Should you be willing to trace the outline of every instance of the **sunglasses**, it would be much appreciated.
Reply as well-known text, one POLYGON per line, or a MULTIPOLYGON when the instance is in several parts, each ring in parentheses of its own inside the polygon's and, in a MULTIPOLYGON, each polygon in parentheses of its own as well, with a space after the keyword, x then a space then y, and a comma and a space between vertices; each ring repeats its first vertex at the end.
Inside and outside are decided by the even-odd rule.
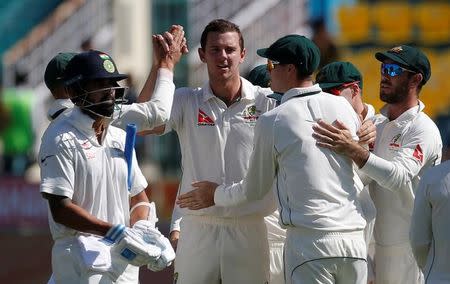
POLYGON ((353 81, 355 82, 346 83, 336 87, 326 90, 326 92, 327 92, 334 95, 339 96, 342 91, 347 88, 353 85, 359 84, 359 81, 353 81))
POLYGON ((276 65, 280 65, 281 63, 277 61, 275 61, 268 59, 267 62, 267 69, 269 72, 273 70, 274 69, 276 65))
POLYGON ((381 73, 384 75, 389 75, 390 77, 394 77, 400 75, 404 72, 417 73, 417 72, 407 69, 402 67, 397 64, 386 63, 382 63, 381 66, 381 73))

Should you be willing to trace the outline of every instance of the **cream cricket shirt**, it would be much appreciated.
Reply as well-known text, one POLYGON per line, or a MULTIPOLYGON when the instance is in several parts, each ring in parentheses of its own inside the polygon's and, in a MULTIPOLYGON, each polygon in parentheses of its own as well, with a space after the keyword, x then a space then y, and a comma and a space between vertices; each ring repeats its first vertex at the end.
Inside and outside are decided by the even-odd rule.
POLYGON ((356 132, 360 125, 359 120, 350 104, 343 98, 323 93, 318 85, 306 88, 294 88, 284 94, 281 105, 261 116, 258 121, 255 131, 254 147, 247 175, 243 181, 227 186, 218 186, 215 195, 215 201, 217 205, 228 206, 262 198, 271 190, 274 182, 279 201, 280 221, 284 226, 305 227, 311 229, 330 231, 362 231, 365 226, 365 222, 357 199, 358 189, 354 182, 354 173, 351 160, 327 149, 316 146, 316 141, 312 136, 312 127, 319 118, 331 124, 338 118, 349 128, 355 139, 357 139, 356 132))
MULTIPOLYGON (((256 121, 261 114, 275 107, 275 101, 266 97, 273 91, 255 86, 241 77, 242 86, 240 100, 227 107, 225 103, 213 94, 208 82, 201 87, 196 89, 186 88, 177 89, 175 96, 170 120, 166 125, 166 132, 173 130, 177 131, 182 153, 182 169, 183 173, 178 194, 185 193, 192 190, 191 183, 195 181, 208 180, 219 184, 236 182, 243 179, 249 165, 249 160, 253 147, 252 143, 256 121)), ((174 211, 172 230, 179 230, 179 218, 187 214, 194 215, 205 215, 221 217, 233 217, 256 214, 264 217, 276 208, 270 205, 274 203, 272 196, 268 195, 265 200, 234 207, 221 207, 215 206, 195 211, 176 207, 174 211)))
POLYGON ((375 122, 377 129, 377 135, 373 151, 365 165, 359 170, 374 180, 370 185, 371 194, 377 209, 377 213, 374 233, 377 244, 382 245, 395 245, 408 242, 409 236, 410 221, 414 203, 415 192, 421 177, 426 169, 440 163, 441 157, 442 143, 439 131, 434 122, 422 111, 425 107, 421 101, 418 106, 411 108, 396 119, 391 121, 387 118, 386 107, 381 108, 381 115, 376 115, 375 122))
MULTIPOLYGON (((43 136, 39 156, 39 162, 41 170, 41 192, 68 197, 75 204, 83 208, 91 214, 102 220, 115 224, 122 224, 129 225, 129 198, 145 189, 147 183, 138 166, 134 153, 133 158, 132 187, 130 193, 127 188, 127 166, 124 157, 125 131, 109 125, 102 145, 99 144, 92 128, 93 119, 83 113, 77 106, 63 114, 49 126, 43 136)), ((55 240, 64 237, 76 234, 76 231, 54 221, 49 210, 49 222, 52 235, 55 240)))

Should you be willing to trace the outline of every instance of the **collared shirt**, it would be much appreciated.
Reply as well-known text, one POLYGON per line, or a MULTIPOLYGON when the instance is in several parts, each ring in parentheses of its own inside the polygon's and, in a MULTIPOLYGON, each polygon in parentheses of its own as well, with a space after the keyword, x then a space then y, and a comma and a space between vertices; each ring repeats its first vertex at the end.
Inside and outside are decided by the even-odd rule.
POLYGON ((408 234, 416 189, 421 177, 426 169, 440 163, 442 147, 442 142, 438 128, 432 120, 423 112, 424 104, 419 101, 419 105, 411 108, 392 121, 387 118, 387 107, 382 107, 380 115, 375 116, 375 124, 377 128, 377 135, 373 151, 370 155, 368 160, 360 171, 374 180, 370 185, 371 194, 377 209, 377 214, 375 226, 375 241, 381 245, 394 245, 408 242, 409 238, 408 234))
MULTIPOLYGON (((221 99, 214 95, 207 81, 202 87, 197 89, 185 88, 177 89, 174 100, 170 121, 166 125, 166 132, 173 130, 177 132, 180 143, 182 155, 182 167, 183 173, 178 194, 185 193, 192 190, 191 183, 195 181, 208 180, 219 184, 236 182, 243 179, 248 167, 256 121, 261 114, 275 107, 275 101, 266 97, 273 91, 255 86, 241 77, 241 99, 228 107, 221 99)), ((172 230, 179 230, 179 221, 182 216, 187 214, 196 215, 206 215, 220 217, 234 217, 254 214, 264 216, 272 212, 275 208, 272 193, 265 200, 228 208, 215 206, 197 211, 181 209, 176 205, 172 219, 172 230)))
POLYGON ((362 231, 365 226, 365 222, 357 199, 358 189, 354 181, 354 172, 351 160, 330 150, 318 147, 312 135, 312 127, 319 118, 331 123, 338 119, 348 127, 352 134, 354 139, 357 139, 356 132, 360 125, 358 117, 349 103, 343 98, 321 92, 320 88, 317 84, 311 87, 291 89, 283 95, 282 102, 280 106, 260 116, 255 130, 254 149, 251 156, 250 165, 245 179, 239 183, 218 187, 215 194, 215 203, 220 206, 229 206, 253 200, 259 200, 269 192, 274 183, 279 202, 280 222, 287 227, 300 227, 318 230, 331 231, 362 231))
POLYGON ((416 259, 419 266, 427 277, 429 283, 448 283, 450 280, 450 226, 448 225, 450 214, 450 161, 447 161, 442 164, 431 169, 427 170, 419 184, 415 201, 410 234, 411 245, 416 259))
POLYGON ((68 109, 71 109, 74 105, 70 99, 58 99, 54 100, 47 113, 47 117, 49 121, 51 121, 58 117, 61 113, 68 109))
MULTIPOLYGON (((122 224, 129 225, 129 198, 141 192, 146 187, 147 183, 138 166, 134 153, 133 158, 132 186, 129 193, 127 186, 127 166, 124 156, 125 131, 112 126, 108 126, 102 145, 99 144, 92 126, 94 120, 80 111, 79 107, 74 107, 50 125, 44 134, 39 155, 39 163, 41 170, 41 184, 40 191, 55 195, 65 196, 71 199, 73 203, 81 207, 91 214, 100 219, 113 224, 122 224)), ((74 235, 76 231, 54 221, 49 211, 49 220, 51 232, 54 239, 74 235)))

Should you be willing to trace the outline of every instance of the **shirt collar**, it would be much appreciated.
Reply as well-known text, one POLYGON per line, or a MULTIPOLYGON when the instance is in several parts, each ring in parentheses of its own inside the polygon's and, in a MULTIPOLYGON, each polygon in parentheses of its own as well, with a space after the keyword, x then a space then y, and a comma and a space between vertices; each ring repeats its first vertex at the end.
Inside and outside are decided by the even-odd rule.
MULTIPOLYGON (((393 121, 395 121, 399 123, 409 121, 415 118, 425 107, 425 105, 419 99, 419 104, 413 107, 412 107, 403 113, 398 117, 393 121)), ((388 117, 388 112, 387 114, 388 109, 388 105, 386 103, 380 110, 380 112, 383 116, 388 117)))
MULTIPOLYGON (((250 83, 249 81, 242 77, 240 77, 241 83, 241 100, 254 100, 255 98, 255 94, 254 90, 255 86, 250 83)), ((203 102, 205 102, 212 98, 216 97, 213 92, 211 88, 209 80, 208 82, 207 80, 202 87, 203 92, 202 93, 202 98, 203 102)))
POLYGON ((51 117, 56 113, 62 109, 68 109, 73 107, 73 104, 71 100, 69 99, 57 99, 55 100, 54 100, 47 113, 49 120, 51 120, 51 117))
POLYGON ((318 84, 315 84, 315 85, 308 87, 297 88, 293 88, 289 90, 285 93, 284 94, 281 100, 281 103, 283 103, 290 99, 290 98, 300 96, 309 93, 316 92, 320 92, 322 91, 318 84))
POLYGON ((92 144, 96 146, 100 146, 96 137, 94 129, 93 130, 92 126, 94 122, 94 119, 82 112, 80 108, 76 106, 74 106, 71 112, 68 114, 69 118, 68 120, 70 124, 87 137, 87 138, 92 144))

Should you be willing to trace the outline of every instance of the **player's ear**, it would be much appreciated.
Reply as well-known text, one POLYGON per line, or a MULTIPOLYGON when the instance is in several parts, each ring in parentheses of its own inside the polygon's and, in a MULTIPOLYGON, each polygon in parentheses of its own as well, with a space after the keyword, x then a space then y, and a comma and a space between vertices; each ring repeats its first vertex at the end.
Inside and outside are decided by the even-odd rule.
POLYGON ((241 51, 240 58, 240 63, 243 63, 246 53, 246 49, 245 48, 241 51))
POLYGON ((204 63, 206 62, 205 57, 205 51, 200 47, 199 49, 198 47, 198 52, 200 60, 204 63))

